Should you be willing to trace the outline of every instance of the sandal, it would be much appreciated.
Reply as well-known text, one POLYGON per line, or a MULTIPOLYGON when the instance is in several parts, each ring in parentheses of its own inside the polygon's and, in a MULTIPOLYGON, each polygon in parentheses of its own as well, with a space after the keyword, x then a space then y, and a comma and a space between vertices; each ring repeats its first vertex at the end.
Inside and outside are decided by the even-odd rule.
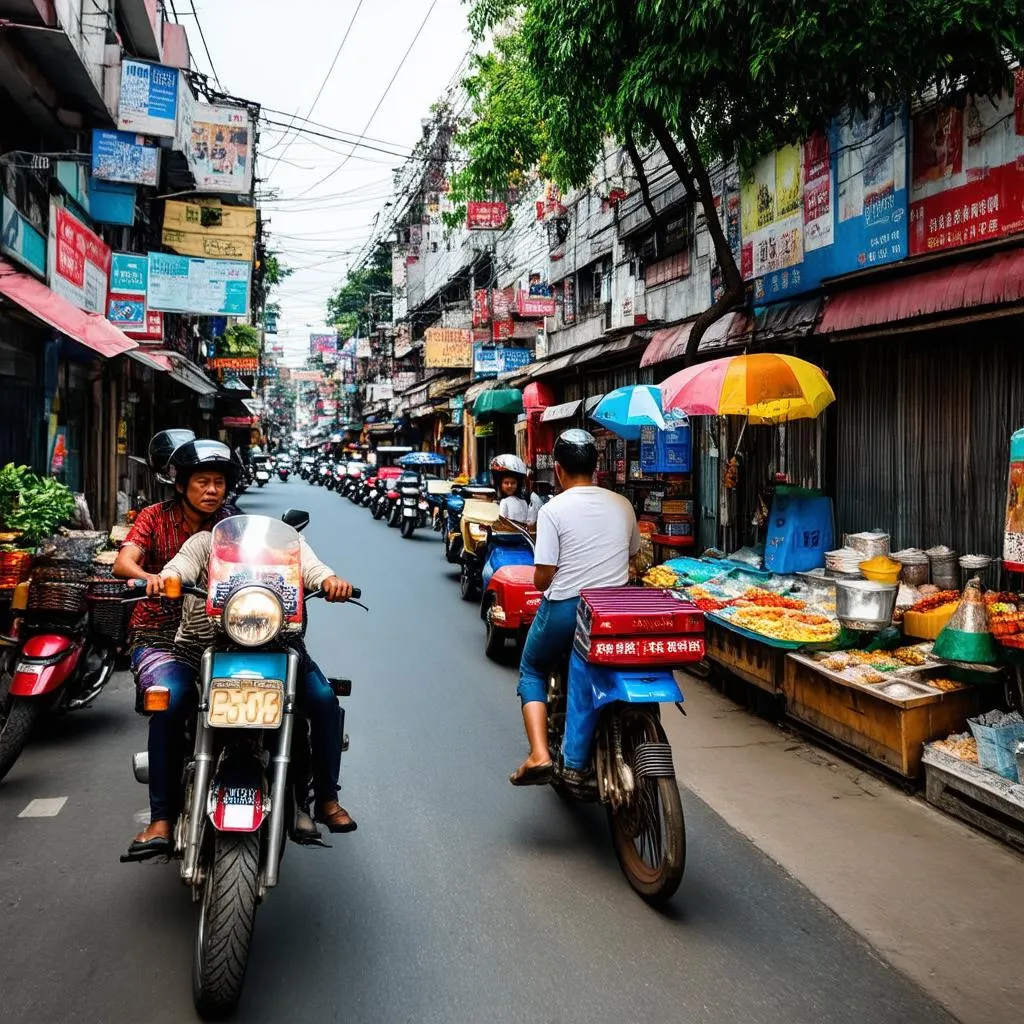
POLYGON ((357 831, 357 823, 345 809, 339 805, 338 809, 327 815, 323 814, 322 809, 318 809, 316 820, 326 826, 329 832, 336 834, 343 834, 357 831))
POLYGON ((552 780, 554 769, 551 760, 538 765, 532 766, 522 766, 509 777, 510 784, 520 787, 546 785, 552 780))

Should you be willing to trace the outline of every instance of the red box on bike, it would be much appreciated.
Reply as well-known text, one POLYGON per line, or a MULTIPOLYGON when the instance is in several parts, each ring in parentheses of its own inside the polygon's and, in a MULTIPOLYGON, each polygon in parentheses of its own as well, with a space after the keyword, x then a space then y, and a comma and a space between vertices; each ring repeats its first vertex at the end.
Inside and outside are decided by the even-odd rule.
POLYGON ((635 587, 584 589, 579 603, 574 649, 587 661, 593 664, 631 666, 670 666, 698 662, 704 658, 704 615, 692 603, 666 591, 635 587))

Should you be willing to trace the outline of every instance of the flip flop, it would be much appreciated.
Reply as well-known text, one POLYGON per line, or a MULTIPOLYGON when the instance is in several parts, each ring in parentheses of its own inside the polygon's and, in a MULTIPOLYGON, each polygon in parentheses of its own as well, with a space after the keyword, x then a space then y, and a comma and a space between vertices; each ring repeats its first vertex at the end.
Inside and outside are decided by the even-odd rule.
POLYGON ((169 837, 156 836, 146 841, 132 840, 127 852, 120 857, 121 863, 142 861, 160 856, 169 857, 172 851, 172 843, 169 837))
POLYGON ((549 761, 542 764, 519 769, 509 777, 510 784, 520 787, 546 785, 551 781, 554 771, 553 763, 549 761))

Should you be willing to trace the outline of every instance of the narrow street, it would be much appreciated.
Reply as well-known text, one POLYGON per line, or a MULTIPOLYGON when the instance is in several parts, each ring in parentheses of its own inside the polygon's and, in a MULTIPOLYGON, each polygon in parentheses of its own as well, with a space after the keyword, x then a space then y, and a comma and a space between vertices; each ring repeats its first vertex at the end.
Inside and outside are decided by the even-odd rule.
MULTIPOLYGON (((306 536, 319 555, 362 590, 372 611, 318 605, 311 610, 310 649, 327 672, 353 677, 354 695, 346 702, 351 748, 343 762, 342 800, 359 822, 358 833, 332 838, 332 850, 287 849, 282 883, 260 910, 239 1021, 337 1020, 386 1024, 584 1024, 678 1021, 755 1024, 930 1024, 952 1019, 892 969, 801 885, 684 788, 689 850, 686 878, 669 914, 658 915, 633 895, 618 869, 599 810, 563 805, 550 790, 515 790, 505 780, 523 754, 515 672, 486 661, 475 607, 462 603, 436 534, 424 532, 407 542, 349 502, 295 479, 243 497, 245 511, 278 515, 290 506, 308 509, 314 518, 306 536)), ((129 753, 145 746, 144 722, 133 714, 131 680, 122 674, 91 710, 70 717, 32 745, 0 787, 0 1018, 13 1024, 44 1021, 180 1023, 194 1018, 189 984, 194 911, 172 865, 120 865, 118 858, 146 807, 146 791, 131 778, 129 753), (21 817, 32 800, 65 800, 35 807, 51 816, 21 817)), ((693 714, 685 728, 701 729, 693 714)))

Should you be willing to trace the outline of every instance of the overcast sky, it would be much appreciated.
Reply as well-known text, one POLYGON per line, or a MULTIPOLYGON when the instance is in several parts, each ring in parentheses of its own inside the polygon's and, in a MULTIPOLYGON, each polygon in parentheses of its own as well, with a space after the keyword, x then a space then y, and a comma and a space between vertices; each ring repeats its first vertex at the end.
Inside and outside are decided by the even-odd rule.
MULTIPOLYGON (((195 5, 223 89, 262 105, 265 117, 288 124, 295 113, 329 127, 325 129, 297 124, 330 135, 332 129, 377 140, 370 143, 395 153, 407 153, 420 135, 420 123, 456 73, 469 45, 463 0, 262 0, 196 0, 195 5), (351 30, 312 114, 310 109, 351 21, 351 30), (402 58, 426 18, 425 24, 403 65, 402 58), (385 98, 385 89, 401 63, 398 75, 385 98)), ((308 334, 323 326, 327 298, 370 233, 373 219, 392 195, 392 171, 403 164, 402 157, 303 135, 265 124, 261 128, 257 176, 270 179, 260 187, 276 190, 277 198, 261 202, 272 246, 296 272, 275 294, 283 312, 278 331, 289 355, 308 353, 308 334), (351 150, 351 158, 327 180, 322 180, 343 162, 351 150)), ((187 0, 175 0, 174 6, 188 32, 194 65, 205 74, 211 71, 187 0)))

